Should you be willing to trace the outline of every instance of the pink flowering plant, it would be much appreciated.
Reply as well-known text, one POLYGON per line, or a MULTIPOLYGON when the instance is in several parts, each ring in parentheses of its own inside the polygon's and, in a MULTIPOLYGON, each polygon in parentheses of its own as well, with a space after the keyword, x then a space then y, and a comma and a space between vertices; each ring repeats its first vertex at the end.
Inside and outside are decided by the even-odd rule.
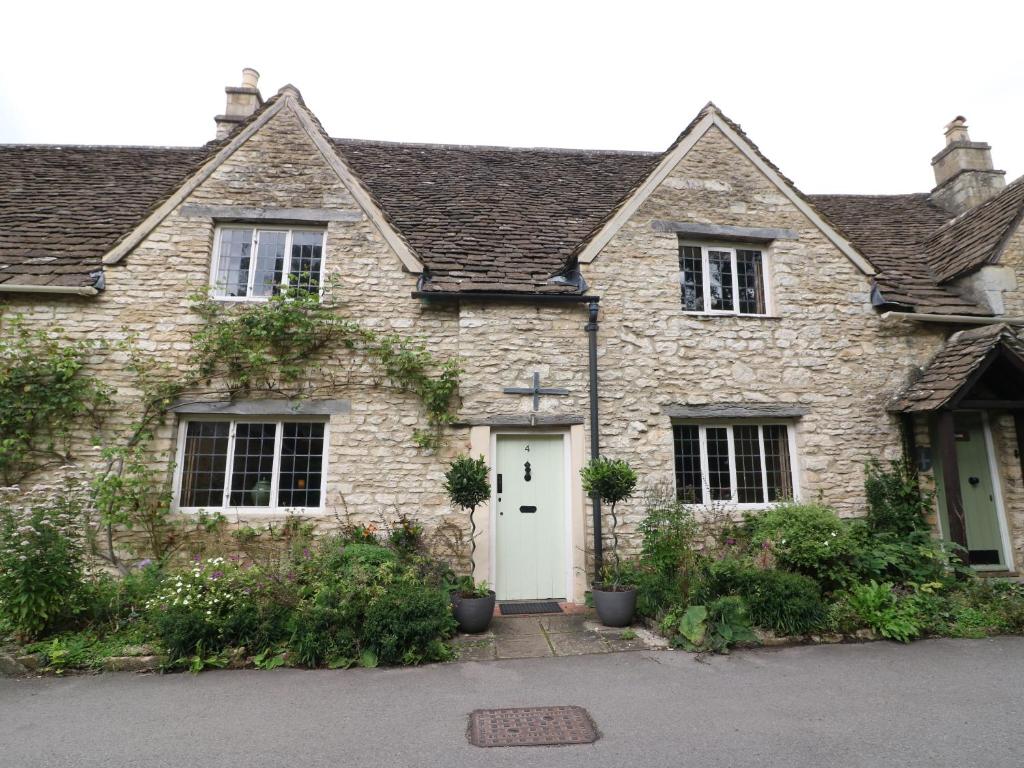
POLYGON ((24 639, 33 639, 66 623, 80 610, 84 573, 83 549, 80 529, 82 494, 74 488, 57 489, 39 486, 25 493, 16 487, 0 489, 0 619, 24 639))

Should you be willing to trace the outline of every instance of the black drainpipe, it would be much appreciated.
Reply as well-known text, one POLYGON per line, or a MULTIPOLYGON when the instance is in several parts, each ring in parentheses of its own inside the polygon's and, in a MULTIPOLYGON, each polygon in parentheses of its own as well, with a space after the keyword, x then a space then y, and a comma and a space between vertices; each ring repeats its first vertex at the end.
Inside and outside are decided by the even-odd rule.
MULTIPOLYGON (((597 343, 599 298, 593 297, 588 303, 589 321, 586 327, 589 345, 589 375, 591 460, 600 457, 600 443, 598 409, 598 384, 597 343)), ((595 581, 599 581, 603 563, 602 522, 600 499, 597 495, 592 495, 595 577, 595 581)))

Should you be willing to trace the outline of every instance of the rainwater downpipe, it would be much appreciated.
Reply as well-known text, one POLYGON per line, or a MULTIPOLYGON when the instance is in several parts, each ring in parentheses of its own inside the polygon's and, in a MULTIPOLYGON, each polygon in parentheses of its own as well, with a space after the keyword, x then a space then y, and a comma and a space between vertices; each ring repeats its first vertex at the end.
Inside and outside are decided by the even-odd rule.
MULTIPOLYGON (((590 455, 592 460, 600 457, 600 443, 598 401, 598 382, 597 345, 599 298, 594 297, 588 303, 589 320, 585 328, 588 335, 589 359, 590 437, 590 455)), ((602 519, 600 498, 596 495, 591 496, 593 516, 594 582, 599 580, 603 565, 602 519)))

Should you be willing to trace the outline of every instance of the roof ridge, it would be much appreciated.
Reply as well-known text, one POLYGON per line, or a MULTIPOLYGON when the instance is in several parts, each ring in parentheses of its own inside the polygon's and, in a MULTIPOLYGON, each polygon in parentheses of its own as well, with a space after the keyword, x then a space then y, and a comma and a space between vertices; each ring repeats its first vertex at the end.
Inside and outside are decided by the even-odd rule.
POLYGON ((152 145, 130 144, 67 144, 45 143, 8 143, 0 142, 0 149, 14 148, 37 149, 91 149, 100 150, 123 149, 158 150, 204 150, 207 145, 164 145, 156 144, 152 145))
POLYGON ((431 149, 466 150, 471 151, 475 150, 488 151, 496 150, 521 153, 536 152, 548 152, 570 154, 620 155, 648 156, 652 157, 662 154, 658 151, 642 150, 574 148, 570 147, 522 146, 478 144, 464 144, 421 142, 409 142, 375 139, 340 138, 332 137, 330 141, 342 145, 371 144, 377 146, 401 147, 431 149))

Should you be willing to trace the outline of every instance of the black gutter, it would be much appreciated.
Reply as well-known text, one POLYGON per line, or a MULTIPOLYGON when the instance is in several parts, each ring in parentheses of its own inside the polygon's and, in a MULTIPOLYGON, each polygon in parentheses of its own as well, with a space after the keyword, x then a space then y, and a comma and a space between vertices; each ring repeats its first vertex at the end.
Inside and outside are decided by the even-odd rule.
MULTIPOLYGON (((590 434, 591 459, 597 459, 600 454, 600 443, 598 409, 598 383, 597 342, 599 299, 595 297, 588 297, 589 320, 585 328, 588 335, 589 357, 590 434)), ((594 572, 595 582, 600 581, 603 564, 603 549, 601 507, 599 495, 592 495, 594 554, 595 571, 594 572)))
POLYGON ((599 297, 580 294, 540 294, 497 292, 443 292, 415 291, 411 294, 412 298, 427 301, 450 302, 524 303, 531 304, 572 304, 597 302, 599 297))

